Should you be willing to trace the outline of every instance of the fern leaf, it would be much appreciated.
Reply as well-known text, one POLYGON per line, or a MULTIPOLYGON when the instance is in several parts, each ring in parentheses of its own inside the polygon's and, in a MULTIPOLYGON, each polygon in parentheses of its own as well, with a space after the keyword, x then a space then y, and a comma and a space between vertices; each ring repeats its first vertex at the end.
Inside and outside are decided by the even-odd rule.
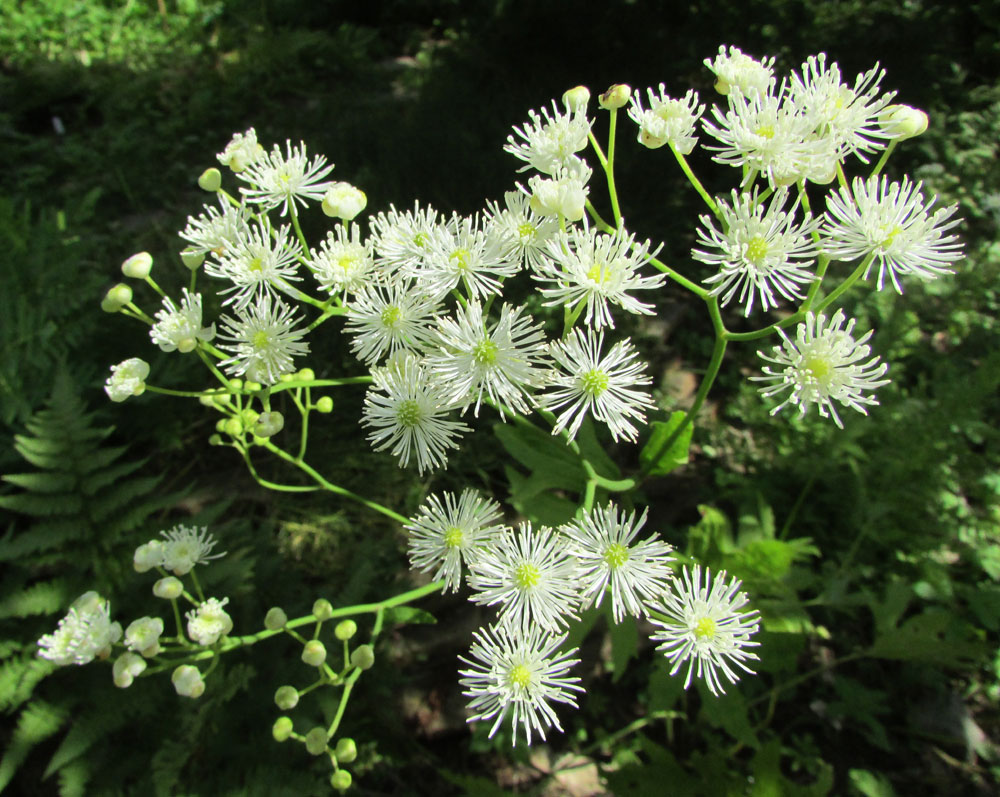
POLYGON ((27 473, 25 474, 9 474, 2 477, 5 481, 25 489, 40 493, 58 493, 73 489, 76 481, 72 474, 62 473, 27 473))
POLYGON ((60 770, 59 775, 59 797, 86 797, 86 788, 91 776, 91 768, 86 759, 80 759, 60 770))
POLYGON ((31 653, 26 653, 17 658, 12 658, 0 664, 0 710, 11 710, 26 702, 32 695, 35 685, 53 671, 56 667, 50 662, 38 658, 31 653))
POLYGON ((43 701, 35 701, 27 706, 20 715, 10 743, 0 761, 0 790, 6 787, 32 748, 39 743, 57 732, 65 722, 65 712, 43 701))
POLYGON ((77 495, 63 493, 54 499, 52 496, 32 493, 19 493, 0 497, 0 507, 33 517, 46 517, 55 515, 80 514, 83 505, 82 498, 77 495))
POLYGON ((25 617, 33 615, 59 613, 69 602, 69 591, 67 582, 63 579, 52 579, 54 580, 37 583, 26 589, 7 596, 0 601, 0 618, 15 617, 25 617))

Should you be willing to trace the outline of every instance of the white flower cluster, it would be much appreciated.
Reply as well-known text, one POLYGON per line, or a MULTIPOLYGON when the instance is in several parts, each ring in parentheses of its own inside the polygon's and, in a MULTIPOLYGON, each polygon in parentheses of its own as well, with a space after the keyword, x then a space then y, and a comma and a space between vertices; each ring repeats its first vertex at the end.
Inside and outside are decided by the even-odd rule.
POLYGON ((477 632, 468 658, 462 657, 461 683, 470 702, 471 720, 492 720, 491 737, 507 716, 512 717, 516 744, 519 725, 529 745, 533 733, 543 738, 550 727, 562 729, 552 704, 576 705, 579 678, 566 675, 579 660, 572 658, 577 650, 561 651, 568 623, 581 610, 601 603, 608 592, 615 623, 628 616, 648 618, 657 629, 652 636, 672 664, 672 673, 687 665, 685 688, 697 674, 715 695, 724 691, 720 676, 735 684, 741 671, 752 672, 747 663, 756 659, 751 638, 760 626, 757 611, 746 610, 747 598, 736 579, 683 569, 681 579, 674 576, 672 548, 655 535, 639 538, 647 514, 627 513, 611 502, 555 529, 523 522, 515 529, 504 525, 499 505, 468 488, 459 495, 430 496, 407 526, 411 566, 445 580, 446 589, 458 590, 464 573, 474 603, 498 607, 498 620, 477 632))

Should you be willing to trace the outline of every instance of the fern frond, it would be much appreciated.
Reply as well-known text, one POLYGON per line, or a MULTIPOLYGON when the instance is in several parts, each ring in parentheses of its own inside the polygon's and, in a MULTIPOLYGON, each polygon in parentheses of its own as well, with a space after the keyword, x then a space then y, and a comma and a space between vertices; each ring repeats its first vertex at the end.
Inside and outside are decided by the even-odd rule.
POLYGON ((30 704, 21 712, 10 743, 0 761, 0 790, 6 787, 21 764, 35 745, 56 733, 64 724, 66 717, 65 711, 40 700, 30 704))
POLYGON ((0 619, 11 617, 25 617, 42 614, 56 614, 62 611, 75 595, 71 595, 72 591, 64 578, 57 578, 47 581, 36 583, 25 589, 16 591, 0 600, 0 619))

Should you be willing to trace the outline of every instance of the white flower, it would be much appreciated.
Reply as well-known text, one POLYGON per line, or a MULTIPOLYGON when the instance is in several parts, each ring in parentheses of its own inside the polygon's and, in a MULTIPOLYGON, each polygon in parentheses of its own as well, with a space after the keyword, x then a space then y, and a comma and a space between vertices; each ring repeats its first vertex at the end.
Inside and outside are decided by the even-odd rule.
POLYGON ((463 308, 457 310, 455 318, 439 318, 440 353, 428 356, 428 366, 443 383, 451 404, 463 405, 463 409, 474 403, 477 417, 484 393, 496 404, 502 404, 522 414, 530 412, 529 399, 525 391, 541 386, 547 373, 543 366, 548 360, 547 347, 541 325, 532 324, 523 307, 513 307, 504 303, 499 321, 489 327, 478 301, 472 300, 463 308))
POLYGON ((168 296, 163 299, 163 308, 156 313, 157 322, 153 326, 150 332, 151 339, 162 351, 169 352, 177 350, 185 354, 195 349, 198 340, 209 341, 215 336, 215 324, 202 328, 202 294, 192 294, 184 287, 180 308, 168 296))
POLYGON ((111 367, 111 376, 106 380, 105 391, 113 402, 122 402, 132 396, 142 395, 146 387, 145 382, 150 370, 149 364, 140 358, 131 358, 111 367))
POLYGON ((654 408, 655 404, 649 394, 637 386, 651 384, 652 380, 645 372, 646 364, 638 359, 638 354, 627 339, 618 342, 602 357, 603 333, 588 327, 585 334, 576 328, 566 340, 553 343, 550 348, 551 356, 563 372, 551 374, 548 383, 553 389, 538 398, 539 407, 553 412, 565 407, 553 428, 554 435, 566 428, 571 440, 575 437, 585 417, 589 414, 597 421, 607 424, 615 441, 622 437, 636 441, 638 432, 630 420, 645 421, 644 410, 654 408))
POLYGON ((401 358, 392 366, 373 370, 374 383, 366 395, 361 425, 374 428, 367 437, 376 452, 391 448, 391 455, 399 457, 399 467, 407 467, 412 454, 416 456, 418 472, 446 465, 448 449, 459 448, 456 439, 469 430, 467 426, 448 417, 451 406, 445 394, 445 388, 439 380, 431 378, 422 364, 413 355, 401 358))
POLYGON ((652 305, 641 302, 631 295, 632 291, 660 288, 666 278, 664 274, 641 276, 637 270, 656 255, 649 251, 650 241, 637 243, 633 235, 621 229, 610 235, 588 228, 573 228, 569 233, 562 232, 549 242, 547 252, 532 276, 544 285, 538 291, 547 299, 545 306, 569 305, 575 309, 582 303, 586 304, 584 323, 598 328, 615 327, 609 305, 617 305, 629 313, 653 315, 652 305))
POLYGON ((520 263, 513 255, 502 236, 491 230, 481 229, 478 216, 463 218, 455 215, 440 233, 431 237, 422 260, 404 268, 404 273, 416 280, 423 292, 440 299, 461 283, 467 296, 484 298, 501 292, 503 279, 515 275, 520 269, 520 263))
POLYGON ((565 166, 556 171, 551 178, 544 178, 538 175, 529 178, 527 190, 521 188, 529 197, 530 209, 541 216, 550 217, 563 216, 567 221, 576 222, 583 219, 589 188, 588 184, 593 172, 582 160, 574 158, 565 166))
POLYGON ((420 508, 417 514, 404 528, 410 532, 408 543, 409 557, 412 567, 424 572, 434 570, 434 580, 445 578, 445 590, 457 591, 461 581, 462 562, 470 563, 475 561, 483 547, 494 539, 504 528, 499 504, 481 496, 476 490, 466 488, 457 499, 453 493, 445 492, 441 498, 433 494, 420 508))
POLYGON ((297 321, 293 310, 278 299, 273 300, 269 294, 263 294, 249 307, 237 310, 237 318, 225 316, 221 319, 224 331, 219 338, 230 342, 217 344, 219 348, 234 355, 218 364, 231 376, 246 375, 247 379, 266 384, 275 384, 282 374, 294 371, 293 357, 309 353, 308 343, 302 340, 306 330, 294 328, 297 321))
POLYGON ((536 626, 554 632, 567 625, 567 617, 576 618, 575 611, 579 603, 579 575, 576 561, 565 538, 546 525, 534 530, 529 522, 520 523, 518 530, 507 529, 470 564, 469 586, 475 593, 470 600, 479 605, 500 605, 500 621, 523 633, 536 626))
POLYGON ((698 119, 704 111, 704 105, 698 105, 698 94, 690 89, 682 100, 668 97, 664 83, 659 83, 659 93, 655 94, 652 88, 647 89, 649 108, 644 110, 640 92, 633 93, 628 114, 639 127, 638 141, 652 150, 668 144, 682 155, 690 154, 696 145, 695 127, 698 119))
POLYGON ((463 694, 472 699, 469 706, 473 714, 468 721, 495 719, 489 735, 493 736, 509 712, 513 723, 513 745, 517 743, 518 725, 522 726, 526 742, 530 746, 533 730, 544 740, 546 730, 554 726, 561 732, 562 728, 550 703, 561 703, 576 707, 574 692, 584 691, 577 684, 578 678, 565 675, 580 660, 571 658, 577 651, 576 647, 564 653, 557 652, 567 636, 551 636, 535 626, 523 634, 501 624, 474 632, 474 642, 470 651, 471 659, 460 658, 470 669, 460 671, 463 694))
POLYGON ((592 122, 587 118, 585 106, 574 111, 560 111, 553 100, 551 115, 548 108, 543 107, 540 115, 533 110, 529 111, 529 123, 514 128, 514 132, 523 140, 519 141, 509 134, 504 150, 527 163, 520 171, 532 168, 545 174, 553 175, 573 158, 575 153, 586 148, 592 122))
POLYGON ((45 635, 38 640, 39 656, 62 666, 87 664, 96 657, 105 657, 110 653, 111 645, 122 637, 122 629, 119 623, 110 621, 110 603, 92 590, 79 597, 71 606, 68 613, 61 619, 55 632, 45 635))
POLYGON ((357 358, 368 365, 375 364, 385 356, 404 350, 420 354, 436 340, 436 332, 432 326, 440 303, 416 288, 410 280, 397 276, 386 283, 376 280, 358 291, 348 305, 345 332, 355 336, 351 344, 352 351, 357 358))
POLYGON ((578 571, 584 608, 592 604, 600 606, 606 589, 610 584, 613 614, 616 624, 627 614, 638 617, 647 613, 643 602, 657 599, 667 588, 672 576, 670 565, 672 546, 652 537, 633 544, 634 539, 646 521, 648 509, 637 519, 634 511, 628 516, 610 501, 603 509, 597 508, 559 529, 574 542, 573 551, 578 561, 578 571))
POLYGON ((223 151, 217 155, 219 162, 224 165, 229 166, 234 173, 240 172, 263 155, 264 149, 258 142, 255 129, 251 127, 244 133, 236 133, 223 151))
POLYGON ((717 202, 721 217, 721 232, 709 215, 700 216, 701 226, 697 231, 700 245, 707 249, 692 249, 692 257, 720 270, 704 280, 705 285, 712 286, 711 295, 722 295, 721 303, 724 307, 738 292, 738 302, 744 305, 744 315, 749 316, 757 295, 764 312, 777 304, 775 292, 787 300, 804 299, 800 286, 811 284, 815 276, 809 269, 818 253, 818 248, 813 237, 823 219, 813 219, 808 212, 798 224, 795 218, 799 203, 798 197, 787 212, 783 208, 789 192, 781 187, 772 197, 768 206, 757 198, 756 188, 752 195, 732 192, 732 206, 720 198, 717 202))
POLYGON ((306 146, 303 142, 293 148, 290 141, 286 141, 286 152, 283 156, 278 144, 274 146, 270 153, 264 153, 236 176, 249 183, 251 188, 240 188, 247 202, 261 205, 265 211, 281 207, 280 215, 287 215, 291 204, 291 211, 295 213, 295 203, 305 207, 307 199, 321 201, 333 183, 323 179, 334 169, 333 165, 326 166, 326 158, 321 155, 309 160, 306 153, 306 146))
POLYGON ((851 190, 843 188, 827 197, 828 222, 822 230, 824 251, 833 258, 847 261, 866 256, 874 256, 863 276, 867 278, 872 266, 878 264, 877 288, 881 290, 887 273, 897 292, 902 293, 899 277, 911 274, 926 281, 954 271, 949 264, 962 258, 962 245, 957 236, 944 234, 960 223, 960 219, 949 220, 957 208, 957 204, 930 212, 936 198, 925 202, 920 183, 913 184, 904 176, 902 183, 890 182, 885 175, 864 180, 855 177, 851 190))
POLYGON ((222 304, 233 304, 238 309, 243 309, 258 296, 272 293, 276 290, 287 291, 289 281, 298 281, 302 278, 297 276, 298 260, 302 253, 301 245, 294 238, 290 238, 290 228, 286 225, 274 230, 265 217, 263 221, 247 231, 247 233, 231 243, 217 259, 206 263, 204 272, 210 276, 227 280, 234 284, 219 293, 232 293, 222 304))
POLYGON ((163 619, 146 616, 132 622, 125 630, 125 643, 129 650, 138 652, 144 657, 154 656, 160 651, 159 639, 165 629, 163 619))
POLYGON ((867 163, 862 153, 873 152, 884 148, 886 139, 891 137, 883 128, 880 118, 883 110, 893 99, 895 91, 879 96, 879 83, 884 74, 877 65, 866 73, 858 75, 852 88, 841 82, 840 70, 836 63, 827 64, 825 53, 810 57, 801 66, 801 75, 792 72, 788 101, 802 113, 814 121, 817 136, 831 139, 838 161, 853 153, 867 163))
POLYGON ((206 254, 211 253, 221 257, 233 246, 250 235, 246 211, 243 206, 235 207, 224 201, 220 210, 210 205, 204 205, 206 212, 196 217, 189 216, 184 230, 179 233, 180 237, 190 243, 184 254, 206 254))
POLYGON ((215 598, 210 598, 200 603, 196 609, 186 612, 188 636, 194 641, 203 646, 207 647, 213 645, 222 637, 227 635, 233 629, 233 622, 224 609, 228 602, 228 597, 220 601, 215 598))
POLYGON ((501 209, 498 203, 488 203, 487 215, 491 226, 506 242, 515 257, 528 267, 533 268, 538 264, 547 243, 559 230, 558 218, 544 217, 531 210, 528 196, 519 191, 509 191, 504 194, 505 209, 501 209))
POLYGON ((765 376, 751 377, 752 381, 771 382, 760 391, 765 398, 787 390, 791 392, 771 412, 772 416, 789 404, 799 407, 799 416, 804 416, 812 404, 816 404, 821 417, 832 417, 839 428, 842 424, 833 404, 834 400, 866 415, 865 405, 878 405, 876 397, 862 394, 887 384, 890 380, 880 378, 886 373, 888 365, 879 363, 879 356, 869 357, 872 349, 866 344, 872 334, 871 330, 856 341, 851 334, 856 323, 854 318, 842 329, 845 319, 843 311, 839 309, 827 324, 827 316, 808 313, 805 322, 798 325, 794 342, 779 328, 784 344, 774 347, 770 356, 758 351, 759 357, 779 367, 763 366, 765 376))
POLYGON ((174 671, 171 676, 171 680, 178 695, 193 698, 198 698, 205 692, 205 684, 201 673, 194 665, 179 665, 174 671))
POLYGON ((322 288, 332 295, 339 293, 345 295, 358 291, 372 280, 375 269, 372 251, 369 243, 361 241, 359 226, 353 222, 349 228, 344 224, 339 224, 329 232, 317 251, 313 252, 308 265, 322 288))
POLYGON ((163 544, 163 567, 178 576, 186 574, 197 564, 206 565, 210 560, 222 557, 225 553, 211 554, 217 542, 205 527, 197 527, 178 524, 169 530, 160 532, 166 540, 163 544))
POLYGON ((413 265, 425 256, 432 237, 439 234, 437 224, 438 212, 431 207, 420 209, 419 202, 415 202, 413 211, 399 212, 391 205, 389 213, 379 213, 370 220, 371 238, 373 248, 376 254, 376 261, 391 273, 403 266, 413 265))
POLYGON ((342 181, 333 183, 324 195, 322 203, 322 210, 326 215, 343 219, 347 221, 353 220, 367 205, 367 198, 365 193, 353 185, 342 181))
POLYGON ((675 578, 674 587, 663 595, 662 602, 649 604, 651 622, 661 627, 651 638, 662 643, 658 647, 672 664, 670 675, 676 674, 684 663, 688 664, 684 687, 688 689, 693 675, 704 679, 710 691, 716 695, 725 691, 719 677, 720 672, 733 684, 740 678, 733 665, 750 674, 754 672, 744 663, 759 657, 745 649, 760 644, 749 639, 759 628, 759 616, 757 610, 739 611, 749 602, 746 594, 739 591, 740 581, 733 577, 727 584, 725 571, 716 574, 714 581, 707 569, 702 583, 700 566, 694 565, 692 576, 687 567, 683 567, 683 580, 675 578))
POLYGON ((114 684, 120 688, 128 688, 133 682, 135 677, 139 675, 146 669, 147 665, 144 659, 140 656, 131 652, 124 652, 114 662, 112 671, 114 684))
POLYGON ((151 569, 163 566, 163 562, 165 546, 163 542, 159 540, 155 540, 139 545, 134 554, 134 568, 136 572, 141 573, 147 572, 151 569))
POLYGON ((727 53, 725 46, 720 46, 718 55, 713 60, 705 59, 704 63, 716 76, 715 88, 720 94, 727 95, 734 89, 747 96, 767 93, 773 84, 773 57, 768 57, 758 61, 742 52, 738 47, 730 46, 727 53))

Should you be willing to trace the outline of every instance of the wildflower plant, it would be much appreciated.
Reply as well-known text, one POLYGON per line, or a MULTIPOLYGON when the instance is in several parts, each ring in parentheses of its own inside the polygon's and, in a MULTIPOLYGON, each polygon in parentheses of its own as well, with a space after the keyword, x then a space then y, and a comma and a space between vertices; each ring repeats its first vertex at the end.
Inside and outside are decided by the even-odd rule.
MULTIPOLYGON (((216 657, 284 631, 303 643, 303 659, 319 671, 319 685, 341 689, 343 707, 357 678, 373 661, 372 647, 389 609, 441 590, 468 587, 469 598, 496 615, 476 634, 458 672, 472 720, 491 722, 491 737, 510 718, 516 743, 561 727, 560 716, 583 698, 565 636, 587 607, 605 605, 614 624, 642 620, 685 689, 698 678, 716 695, 754 671, 756 632, 768 622, 736 579, 688 558, 646 526, 648 511, 634 507, 649 476, 666 474, 687 458, 691 431, 731 345, 778 339, 754 379, 775 413, 789 404, 844 425, 838 409, 866 413, 889 380, 872 330, 857 330, 839 303, 877 270, 875 289, 945 276, 961 257, 954 207, 937 208, 907 176, 895 182, 881 172, 898 142, 918 132, 920 112, 893 103, 878 66, 850 81, 821 54, 787 76, 775 75, 773 62, 724 47, 707 64, 721 98, 710 110, 693 88, 671 96, 665 82, 641 92, 617 84, 599 97, 597 114, 607 116, 607 139, 600 143, 589 91, 579 86, 514 126, 506 145, 520 181, 467 217, 421 204, 360 217, 368 198, 349 183, 330 181, 333 166, 301 144, 264 148, 253 129, 237 134, 218 156, 240 185, 230 192, 216 168, 203 174, 198 184, 216 195, 181 231, 181 259, 191 281, 179 298, 166 296, 146 269, 126 269, 160 295, 161 309, 151 318, 123 284, 111 289, 101 306, 150 326, 153 344, 204 364, 209 386, 163 389, 139 357, 112 367, 106 391, 115 402, 149 392, 196 399, 219 419, 209 443, 232 448, 258 480, 255 459, 274 456, 318 487, 395 521, 408 534, 410 563, 435 581, 377 604, 335 609, 322 600, 296 621, 273 609, 262 631, 244 636, 229 616, 227 599, 203 596, 196 573, 218 555, 205 532, 178 528, 136 550, 135 569, 160 573, 153 594, 173 604, 174 636, 149 616, 130 624, 123 643, 104 602, 91 600, 40 641, 42 655, 59 663, 81 663, 121 647, 116 684, 169 671, 177 693, 193 699, 209 688, 216 657), (570 507, 560 521, 543 523, 523 500, 520 518, 469 482, 460 493, 433 494, 411 517, 333 483, 306 459, 311 415, 333 409, 327 391, 339 394, 338 409, 352 405, 372 447, 421 477, 445 468, 478 417, 495 417, 498 437, 521 462, 538 453, 536 481, 553 506, 570 507), (657 258, 662 247, 626 226, 614 168, 621 109, 640 145, 673 156, 703 205, 689 262, 669 264, 657 258), (623 318, 656 315, 659 294, 670 281, 706 307, 716 337, 692 406, 663 418, 640 347, 621 331, 623 318), (342 332, 359 363, 355 372, 318 374, 308 364, 311 337, 342 332), (328 644, 344 643, 344 667, 331 665, 319 630, 328 619, 374 613, 370 642, 348 649, 357 627, 345 618, 328 644), (716 198, 705 189, 687 159, 696 153, 735 170, 732 190, 716 198), (624 477, 594 445, 604 433, 619 445, 638 444, 638 467, 624 477), (338 221, 321 241, 307 242, 298 217, 318 205, 338 221), (203 319, 203 296, 214 290, 223 309, 219 319, 203 319), (275 406, 284 393, 300 419, 286 420, 275 406), (538 315, 516 298, 535 290, 538 315), (727 312, 755 329, 731 332, 727 312), (309 641, 295 629, 312 623, 316 631, 309 641)), ((343 716, 340 710, 332 726, 300 733, 285 715, 274 724, 276 740, 297 739, 312 753, 329 753, 339 784, 345 783, 333 740, 343 716)), ((287 711, 311 688, 281 687, 275 702, 287 711)), ((271 489, 295 491, 300 485, 260 482, 271 489)))

